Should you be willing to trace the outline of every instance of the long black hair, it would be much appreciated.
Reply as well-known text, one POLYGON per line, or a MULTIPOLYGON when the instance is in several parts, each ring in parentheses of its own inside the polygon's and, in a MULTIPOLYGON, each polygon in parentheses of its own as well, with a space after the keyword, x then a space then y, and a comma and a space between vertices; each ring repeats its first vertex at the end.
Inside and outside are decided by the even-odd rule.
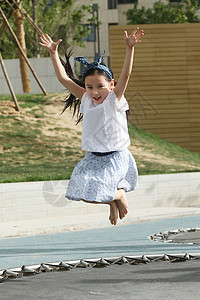
MULTIPOLYGON (((71 50, 67 53, 64 49, 64 53, 66 61, 64 61, 60 56, 60 60, 65 69, 66 73, 69 77, 72 80, 77 84, 82 87, 85 88, 85 83, 84 83, 86 75, 87 76, 92 75, 95 73, 97 73, 101 75, 104 75, 108 81, 109 81, 113 80, 108 76, 106 72, 97 68, 96 69, 94 68, 90 69, 85 73, 84 77, 79 79, 74 73, 70 63, 70 57, 71 57, 73 53, 71 50)), ((77 117, 76 124, 76 125, 80 122, 81 122, 83 118, 83 113, 82 115, 79 111, 81 100, 81 99, 76 98, 71 92, 62 102, 64 102, 64 109, 63 107, 62 114, 67 109, 73 110, 73 117, 75 116, 77 117)), ((126 113, 127 119, 129 114, 129 109, 126 113)), ((113 75, 112 71, 110 70, 111 74, 113 75)), ((103 62, 101 64, 105 65, 103 62)))
MULTIPOLYGON (((61 102, 65 102, 64 107, 62 111, 63 114, 65 110, 69 108, 71 111, 73 108, 73 118, 76 114, 77 119, 76 124, 77 124, 82 121, 83 117, 83 115, 79 113, 79 111, 81 100, 77 98, 71 93, 61 102)), ((66 73, 69 77, 71 79, 77 84, 82 87, 85 87, 83 80, 78 79, 74 73, 70 63, 70 57, 71 57, 73 53, 71 50, 67 53, 64 49, 65 60, 67 61, 64 61, 60 56, 60 60, 65 69, 66 73)))

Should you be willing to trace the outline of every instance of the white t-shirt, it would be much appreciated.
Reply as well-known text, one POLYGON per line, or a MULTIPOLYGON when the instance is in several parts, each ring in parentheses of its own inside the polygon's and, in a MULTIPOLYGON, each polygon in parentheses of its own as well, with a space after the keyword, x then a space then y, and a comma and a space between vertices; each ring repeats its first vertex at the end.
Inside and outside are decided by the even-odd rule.
POLYGON ((92 101, 85 92, 81 100, 80 111, 83 115, 82 134, 82 149, 86 151, 93 152, 102 152, 118 151, 122 150, 126 148, 130 145, 130 140, 128 132, 127 120, 126 116, 126 112, 129 108, 128 104, 126 100, 123 96, 119 102, 113 90, 112 90, 101 104, 97 104, 92 101))

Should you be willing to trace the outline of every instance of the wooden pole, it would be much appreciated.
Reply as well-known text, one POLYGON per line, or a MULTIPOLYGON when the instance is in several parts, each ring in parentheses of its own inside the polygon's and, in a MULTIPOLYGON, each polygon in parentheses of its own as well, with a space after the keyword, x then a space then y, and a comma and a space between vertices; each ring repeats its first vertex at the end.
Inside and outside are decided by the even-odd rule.
MULTIPOLYGON (((0 40, 5 30, 6 26, 5 22, 2 22, 0 25, 0 29, 2 27, 0 34, 0 40)), ((6 17, 7 17, 8 20, 12 14, 12 10, 10 10, 6 17)))
MULTIPOLYGON (((42 30, 39 28, 30 16, 23 7, 20 7, 18 3, 14 0, 12 0, 12 1, 20 11, 26 18, 28 21, 33 27, 40 36, 44 35, 43 34, 42 30)), ((10 4, 8 0, 6 0, 7 4, 14 10, 14 9, 11 4, 10 4)))
POLYGON ((17 38, 8 21, 5 15, 4 14, 2 9, 0 7, 0 13, 2 16, 8 28, 16 43, 20 51, 29 67, 33 75, 38 83, 44 94, 45 95, 47 95, 47 93, 39 79, 37 75, 32 67, 23 50, 17 38))
MULTIPOLYGON (((26 51, 25 33, 24 28, 23 18, 21 13, 19 9, 17 8, 14 12, 15 17, 16 33, 18 40, 23 50, 25 55, 27 56, 26 51)), ((27 64, 22 54, 21 55, 21 51, 19 51, 19 55, 20 69, 23 92, 27 93, 31 93, 31 87, 27 64)))
POLYGON ((1 53, 0 51, 0 63, 2 67, 3 72, 9 88, 10 92, 15 104, 15 108, 17 111, 21 111, 20 110, 17 99, 16 97, 10 81, 5 67, 1 53))

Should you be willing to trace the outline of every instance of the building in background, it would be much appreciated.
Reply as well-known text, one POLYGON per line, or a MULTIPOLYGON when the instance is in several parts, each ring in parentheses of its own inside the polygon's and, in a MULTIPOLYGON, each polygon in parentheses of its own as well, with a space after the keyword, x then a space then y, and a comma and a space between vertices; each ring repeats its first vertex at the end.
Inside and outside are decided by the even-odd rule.
POLYGON ((105 63, 109 64, 109 59, 110 55, 109 48, 109 25, 126 25, 127 23, 125 13, 128 9, 132 9, 134 6, 134 2, 138 1, 138 7, 145 6, 146 8, 151 7, 156 0, 93 0, 94 1, 88 0, 76 0, 78 6, 83 4, 88 5, 92 4, 93 8, 93 13, 96 18, 97 16, 100 23, 98 29, 96 25, 96 32, 92 29, 94 28, 93 24, 87 24, 91 29, 89 36, 85 40, 85 48, 80 47, 76 47, 75 51, 75 55, 78 56, 80 55, 88 58, 88 60, 93 60, 95 56, 96 56, 104 50, 106 51, 104 58, 105 63))
MULTIPOLYGON (((126 25, 127 23, 125 12, 129 9, 133 8, 135 2, 138 2, 138 8, 141 8, 143 6, 150 9, 157 0, 92 0, 94 1, 88 0, 76 0, 78 6, 83 4, 88 5, 93 4, 93 12, 100 22, 100 26, 97 28, 95 34, 94 32, 92 23, 87 25, 91 28, 91 32, 87 38, 85 38, 85 48, 80 47, 76 47, 75 51, 75 55, 78 56, 80 55, 86 57, 90 60, 93 60, 96 55, 100 52, 106 51, 104 58, 105 63, 109 63, 109 58, 110 54, 109 49, 109 25, 126 25), (95 10, 98 9, 98 12, 95 10)), ((167 0, 162 0, 165 2, 167 0)))
MULTIPOLYGON (((105 49, 106 53, 104 57, 104 62, 109 65, 109 59, 110 55, 109 46, 109 25, 126 25, 127 23, 125 12, 129 9, 131 9, 134 7, 134 3, 138 2, 138 8, 141 8, 143 5, 146 9, 148 8, 152 8, 154 3, 159 0, 92 0, 94 1, 88 0, 75 0, 79 6, 83 4, 88 5, 93 4, 93 14, 99 18, 100 25, 97 29, 96 25, 96 32, 92 29, 95 27, 91 24, 88 24, 91 30, 90 34, 85 40, 85 48, 80 47, 76 47, 75 52, 75 56, 83 56, 88 58, 88 60, 92 60, 105 49), (95 10, 98 9, 98 12, 95 10)), ((182 0, 170 0, 170 2, 179 2, 182 0)), ((161 0, 166 3, 167 3, 167 0, 161 0)))

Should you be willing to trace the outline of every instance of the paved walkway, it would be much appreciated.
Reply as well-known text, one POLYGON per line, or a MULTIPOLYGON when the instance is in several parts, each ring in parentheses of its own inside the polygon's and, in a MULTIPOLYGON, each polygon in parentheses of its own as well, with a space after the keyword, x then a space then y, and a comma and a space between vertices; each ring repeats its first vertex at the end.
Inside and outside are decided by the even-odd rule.
MULTIPOLYGON (((0 239, 6 237, 11 237, 28 236, 40 234, 47 234, 66 231, 83 230, 89 229, 106 227, 110 227, 110 223, 108 218, 109 214, 109 207, 106 205, 94 205, 83 203, 78 203, 78 207, 76 207, 75 211, 71 211, 71 215, 64 216, 60 216, 57 211, 56 216, 51 217, 42 219, 38 218, 33 219, 33 218, 22 220, 15 220, 14 218, 12 222, 2 222, 1 225, 0 235, 0 239), (79 204, 81 208, 83 205, 88 207, 93 212, 91 213, 77 214, 77 211, 80 211, 79 204)), ((119 220, 117 227, 120 225, 124 225, 142 222, 158 220, 170 218, 190 216, 200 215, 200 207, 151 207, 136 209, 132 204, 130 199, 129 204, 129 213, 123 220, 119 220)))

